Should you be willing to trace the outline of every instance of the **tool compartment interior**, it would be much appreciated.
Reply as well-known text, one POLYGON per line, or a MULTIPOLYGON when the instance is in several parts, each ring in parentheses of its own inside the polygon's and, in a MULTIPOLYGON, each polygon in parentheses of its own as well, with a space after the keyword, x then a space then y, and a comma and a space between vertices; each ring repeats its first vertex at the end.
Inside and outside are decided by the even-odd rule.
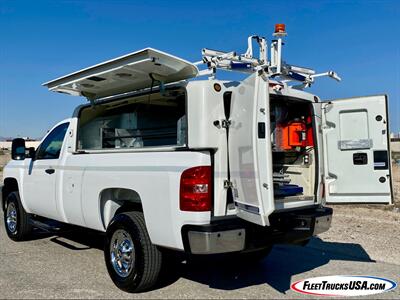
POLYGON ((277 201, 285 201, 314 200, 316 166, 315 153, 314 117, 312 104, 308 101, 281 96, 271 95, 270 102, 271 137, 272 147, 273 169, 274 196, 277 201))

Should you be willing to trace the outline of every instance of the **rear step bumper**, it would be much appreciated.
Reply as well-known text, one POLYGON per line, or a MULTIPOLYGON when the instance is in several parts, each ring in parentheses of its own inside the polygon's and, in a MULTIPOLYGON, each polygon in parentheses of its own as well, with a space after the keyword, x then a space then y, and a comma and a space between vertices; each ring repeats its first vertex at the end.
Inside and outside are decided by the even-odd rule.
POLYGON ((331 223, 333 211, 331 208, 323 207, 315 207, 306 209, 275 213, 271 214, 270 219, 271 226, 264 227, 251 223, 245 221, 237 217, 215 221, 207 225, 184 225, 182 228, 182 235, 185 251, 192 254, 213 254, 244 251, 250 251, 265 248, 278 243, 283 243, 296 244, 307 240, 313 236, 319 234, 328 230, 331 223))

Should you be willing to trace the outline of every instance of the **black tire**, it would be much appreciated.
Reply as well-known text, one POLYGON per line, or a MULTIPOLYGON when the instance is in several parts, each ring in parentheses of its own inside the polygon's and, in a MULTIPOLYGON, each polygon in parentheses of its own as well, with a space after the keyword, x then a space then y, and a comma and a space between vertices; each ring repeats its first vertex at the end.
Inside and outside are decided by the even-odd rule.
MULTIPOLYGON (((143 214, 142 212, 133 211, 119 214, 114 217, 107 229, 104 255, 107 268, 109 275, 117 287, 126 292, 142 292, 151 289, 157 282, 160 274, 162 262, 162 253, 156 246, 152 244, 147 231, 143 214), (116 269, 123 264, 113 263, 112 260, 111 245, 115 243, 115 238, 122 233, 130 234, 128 236, 124 235, 124 238, 128 237, 133 244, 134 248, 134 260, 131 267, 122 276, 116 269)), ((113 253, 114 257, 122 253, 119 251, 115 251, 119 254, 113 253)))
POLYGON ((15 241, 21 241, 29 239, 32 231, 32 226, 30 220, 30 215, 26 212, 21 203, 20 199, 19 192, 15 191, 10 193, 7 197, 5 202, 4 221, 6 232, 9 238, 15 241), (11 225, 14 224, 14 226, 11 225))

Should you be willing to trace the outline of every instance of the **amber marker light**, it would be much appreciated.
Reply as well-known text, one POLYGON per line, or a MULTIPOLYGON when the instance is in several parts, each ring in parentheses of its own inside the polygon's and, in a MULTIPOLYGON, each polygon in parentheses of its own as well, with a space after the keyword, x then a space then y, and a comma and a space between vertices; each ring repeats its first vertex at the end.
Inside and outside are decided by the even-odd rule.
POLYGON ((285 24, 279 23, 281 24, 275 24, 275 30, 273 34, 273 36, 283 37, 287 35, 286 28, 285 24))
POLYGON ((220 92, 222 88, 220 84, 216 83, 214 85, 214 90, 218 92, 220 92))
POLYGON ((285 28, 285 24, 275 24, 275 33, 284 33, 286 32, 285 28))

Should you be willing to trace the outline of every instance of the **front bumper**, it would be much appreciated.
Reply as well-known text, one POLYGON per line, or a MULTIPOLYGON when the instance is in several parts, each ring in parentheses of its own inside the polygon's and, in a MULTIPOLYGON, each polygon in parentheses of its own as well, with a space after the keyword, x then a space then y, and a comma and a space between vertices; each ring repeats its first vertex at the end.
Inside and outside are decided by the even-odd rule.
POLYGON ((333 212, 331 208, 323 207, 308 208, 310 209, 295 210, 287 212, 277 212, 270 215, 270 226, 263 227, 243 220, 237 217, 215 221, 207 225, 186 225, 182 227, 182 236, 186 252, 193 254, 215 254, 232 252, 247 251, 269 247, 274 244, 283 243, 295 244, 307 240, 313 236, 319 234, 328 230, 330 226, 333 212))

